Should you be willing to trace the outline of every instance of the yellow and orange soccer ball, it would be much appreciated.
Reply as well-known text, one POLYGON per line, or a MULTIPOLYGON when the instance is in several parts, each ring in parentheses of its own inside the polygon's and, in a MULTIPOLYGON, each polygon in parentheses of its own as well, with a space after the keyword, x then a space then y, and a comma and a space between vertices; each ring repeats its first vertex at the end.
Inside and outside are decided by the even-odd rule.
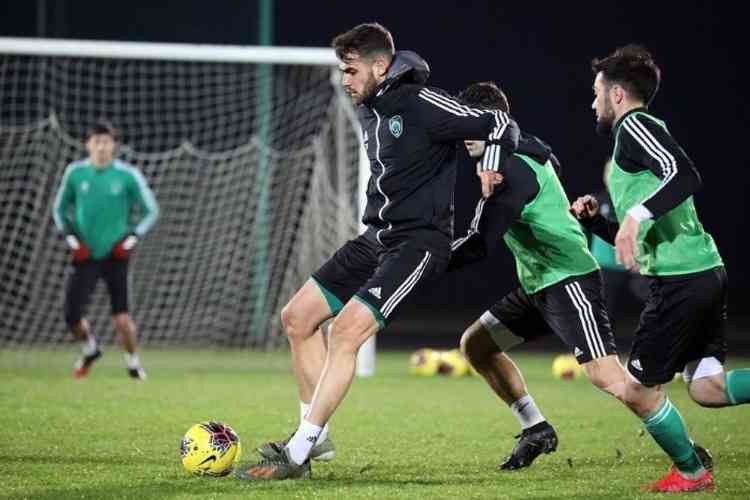
MULTIPOLYGON (((458 349, 443 351, 427 348, 423 348, 416 351, 411 355, 409 363, 409 370, 411 374, 421 376, 447 375, 453 377, 459 377, 469 374, 477 376, 477 373, 458 349)), ((557 379, 568 380, 577 379, 583 375, 583 370, 573 355, 567 354, 557 355, 553 360, 551 369, 553 377, 557 379)))
POLYGON ((470 373, 470 365, 458 349, 443 351, 426 348, 422 348, 413 353, 410 358, 409 370, 411 374, 421 376, 444 375, 454 377, 460 377, 470 373))
POLYGON ((559 379, 570 380, 578 378, 583 374, 583 370, 573 355, 565 354, 556 356, 553 360, 552 367, 552 373, 555 378, 559 379))

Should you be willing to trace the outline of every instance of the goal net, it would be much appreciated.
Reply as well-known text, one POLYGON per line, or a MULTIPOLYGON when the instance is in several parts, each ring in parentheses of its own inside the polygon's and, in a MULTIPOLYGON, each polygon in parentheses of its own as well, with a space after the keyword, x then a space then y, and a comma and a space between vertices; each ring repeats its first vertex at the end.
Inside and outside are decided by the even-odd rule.
MULTIPOLYGON (((144 344, 206 344, 268 348, 287 344, 279 323, 280 308, 319 265, 358 230, 359 140, 350 105, 333 81, 334 54, 328 49, 256 48, 46 40, 0 39, 0 345, 72 343, 63 320, 64 287, 71 269, 69 256, 51 218, 52 203, 67 163, 87 156, 81 141, 87 127, 100 118, 108 118, 122 134, 118 157, 139 167, 149 183, 162 210, 159 220, 130 261, 130 309, 144 344)), ((97 336, 105 342, 113 342, 109 302, 103 282, 96 289, 87 315, 97 336)))

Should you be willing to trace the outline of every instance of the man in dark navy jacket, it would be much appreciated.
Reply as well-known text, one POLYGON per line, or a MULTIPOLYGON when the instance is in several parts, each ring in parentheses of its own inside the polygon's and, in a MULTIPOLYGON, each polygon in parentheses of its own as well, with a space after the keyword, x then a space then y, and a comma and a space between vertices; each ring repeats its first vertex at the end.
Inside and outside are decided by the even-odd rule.
POLYGON ((282 319, 290 344, 300 399, 301 425, 289 440, 267 443, 258 450, 264 458, 259 464, 239 469, 239 479, 280 479, 308 477, 311 459, 330 460, 336 454, 328 434, 327 422, 342 401, 352 381, 359 347, 370 337, 385 327, 405 298, 440 276, 446 269, 451 250, 453 213, 452 199, 457 161, 456 142, 468 139, 486 140, 488 145, 480 164, 483 187, 490 190, 503 179, 498 172, 502 160, 517 146, 519 129, 505 112, 476 109, 461 104, 440 90, 425 86, 430 71, 426 62, 413 52, 395 51, 390 32, 377 23, 359 25, 332 40, 339 61, 343 86, 356 106, 371 169, 364 216, 365 232, 339 249, 305 284, 282 310, 282 319), (326 349, 318 329, 322 322, 334 316, 326 349))

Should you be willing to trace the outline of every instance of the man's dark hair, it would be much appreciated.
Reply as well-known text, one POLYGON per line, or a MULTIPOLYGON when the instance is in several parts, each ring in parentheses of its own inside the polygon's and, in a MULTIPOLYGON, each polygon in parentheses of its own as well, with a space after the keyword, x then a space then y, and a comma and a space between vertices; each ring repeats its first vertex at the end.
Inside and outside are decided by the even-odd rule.
POLYGON ((497 109, 509 113, 509 107, 508 99, 501 89, 493 82, 488 81, 473 84, 464 89, 457 98, 466 105, 483 109, 497 109))
POLYGON ((105 120, 99 120, 93 124, 89 127, 86 133, 85 140, 88 141, 92 136, 97 135, 110 135, 114 141, 118 139, 117 132, 113 125, 109 121, 105 120))
POLYGON ((347 61, 353 53, 362 58, 371 58, 378 55, 386 55, 389 57, 393 55, 395 51, 393 39, 391 33, 384 27, 378 23, 365 23, 357 26, 344 33, 340 34, 333 39, 332 46, 335 50, 336 56, 342 61, 347 61))
POLYGON ((592 62, 592 70, 595 76, 600 72, 608 83, 616 83, 622 86, 631 95, 649 105, 653 99, 659 87, 661 75, 661 71, 655 62, 650 52, 642 46, 635 44, 630 44, 615 50, 612 54, 600 59, 596 58, 592 62))

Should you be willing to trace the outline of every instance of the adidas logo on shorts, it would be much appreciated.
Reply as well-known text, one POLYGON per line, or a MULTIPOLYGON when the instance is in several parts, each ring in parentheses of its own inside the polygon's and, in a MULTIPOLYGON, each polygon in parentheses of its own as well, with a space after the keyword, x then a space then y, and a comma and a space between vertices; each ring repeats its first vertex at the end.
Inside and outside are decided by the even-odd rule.
POLYGON ((639 359, 633 359, 630 363, 636 370, 641 371, 642 371, 642 367, 640 362, 639 359))
POLYGON ((576 347, 575 347, 574 351, 574 355, 575 357, 579 357, 583 355, 583 353, 580 348, 576 347))
POLYGON ((368 290, 368 292, 377 298, 377 299, 381 299, 381 287, 376 287, 368 290))

